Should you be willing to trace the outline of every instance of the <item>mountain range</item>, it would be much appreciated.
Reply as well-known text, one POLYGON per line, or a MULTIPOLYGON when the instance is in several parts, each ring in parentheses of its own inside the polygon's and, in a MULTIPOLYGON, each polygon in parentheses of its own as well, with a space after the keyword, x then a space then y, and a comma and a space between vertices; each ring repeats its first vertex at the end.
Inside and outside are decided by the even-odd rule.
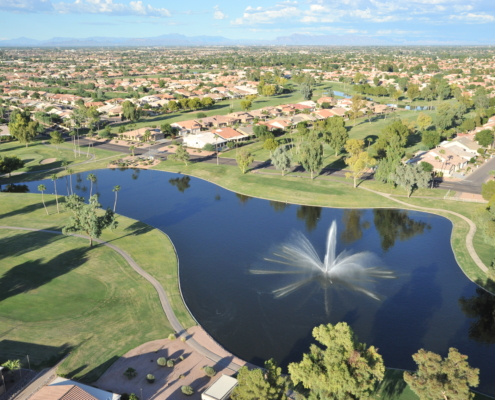
POLYGON ((0 47, 109 47, 164 46, 168 47, 175 46, 214 46, 255 45, 266 46, 273 45, 306 46, 310 45, 329 46, 371 46, 408 45, 479 45, 484 43, 453 41, 427 41, 423 40, 417 41, 391 40, 390 38, 355 35, 321 35, 293 34, 289 36, 284 36, 271 40, 230 39, 222 36, 195 36, 189 37, 181 34, 173 33, 153 37, 135 38, 96 37, 82 38, 56 37, 46 40, 40 40, 23 37, 12 39, 0 40, 0 47))

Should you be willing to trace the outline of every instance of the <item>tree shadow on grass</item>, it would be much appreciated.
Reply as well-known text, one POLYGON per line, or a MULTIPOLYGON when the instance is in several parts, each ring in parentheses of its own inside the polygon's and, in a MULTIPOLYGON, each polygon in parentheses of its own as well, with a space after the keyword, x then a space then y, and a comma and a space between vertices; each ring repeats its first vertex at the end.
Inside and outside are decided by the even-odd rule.
MULTIPOLYGON (((15 235, 0 239, 0 260, 9 257, 16 257, 44 247, 52 243, 62 240, 64 236, 55 234, 33 231, 17 231, 15 235)), ((57 231, 57 227, 50 227, 45 230, 57 231)))
MULTIPOLYGON (((30 213, 39 210, 43 210, 44 208, 43 204, 44 203, 40 202, 39 203, 31 204, 8 212, 3 214, 0 214, 0 218, 7 218, 30 213)), ((54 206, 56 205, 56 201, 54 200, 45 200, 45 203, 47 207, 54 206)), ((59 196, 59 204, 61 201, 61 196, 59 196)))
POLYGON ((17 295, 27 293, 40 287, 63 275, 68 273, 84 264, 87 260, 87 253, 89 248, 79 248, 70 250, 58 255, 53 258, 48 260, 39 258, 34 260, 18 264, 4 273, 0 278, 0 302, 17 295))
POLYGON ((380 393, 380 398, 387 400, 398 399, 403 392, 407 386, 406 382, 403 379, 403 371, 387 369, 386 371, 384 380, 380 384, 377 389, 376 393, 380 393))
POLYGON ((29 367, 32 369, 41 369, 53 366, 68 354, 72 350, 72 346, 66 343, 60 346, 52 346, 6 339, 0 341, 0 364, 10 359, 20 359, 23 367, 29 367), (27 362, 27 356, 29 356, 29 365, 27 362))

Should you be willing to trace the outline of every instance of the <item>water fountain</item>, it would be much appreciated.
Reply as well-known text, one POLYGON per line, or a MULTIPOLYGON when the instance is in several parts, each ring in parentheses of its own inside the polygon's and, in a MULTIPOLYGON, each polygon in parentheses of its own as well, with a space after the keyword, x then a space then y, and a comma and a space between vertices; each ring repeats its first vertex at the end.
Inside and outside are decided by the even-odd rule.
POLYGON ((286 296, 310 282, 319 281, 323 287, 338 286, 362 293, 379 301, 379 297, 373 290, 374 283, 379 279, 391 279, 395 278, 394 272, 378 267, 384 263, 374 254, 367 251, 354 254, 345 250, 336 256, 337 236, 337 222, 333 221, 328 232, 326 248, 326 253, 322 261, 313 245, 301 232, 294 232, 288 242, 281 245, 273 254, 274 258, 265 258, 265 260, 284 266, 280 269, 264 270, 254 269, 249 271, 253 274, 268 275, 278 274, 300 276, 294 282, 273 291, 274 296, 278 298, 286 296))

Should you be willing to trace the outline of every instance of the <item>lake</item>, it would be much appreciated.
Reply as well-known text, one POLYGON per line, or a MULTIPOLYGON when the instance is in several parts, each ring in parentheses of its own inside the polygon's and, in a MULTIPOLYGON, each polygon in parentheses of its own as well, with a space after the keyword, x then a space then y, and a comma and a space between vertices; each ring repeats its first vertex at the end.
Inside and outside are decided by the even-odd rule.
MULTIPOLYGON (((452 225, 448 219, 430 214, 403 210, 381 209, 350 210, 300 206, 252 198, 234 193, 202 180, 177 174, 144 170, 98 170, 73 175, 73 185, 77 193, 87 197, 89 193, 88 173, 96 173, 98 180, 93 190, 100 194, 100 201, 104 207, 113 207, 112 186, 121 185, 116 212, 159 228, 170 236, 179 253, 181 286, 186 303, 197 321, 226 349, 243 359, 258 365, 272 357, 285 368, 288 363, 300 360, 312 342, 311 331, 317 325, 345 321, 352 327, 361 342, 378 347, 387 367, 415 369, 412 354, 423 348, 445 356, 450 346, 469 356, 470 365, 481 369, 479 391, 495 396, 494 362, 495 354, 494 297, 481 290, 466 277, 456 263, 450 244, 452 225), (379 258, 380 267, 393 274, 394 279, 377 279, 365 283, 366 290, 357 290, 352 285, 321 279, 306 279, 291 273, 256 274, 252 271, 288 272, 285 266, 265 260, 276 257, 282 244, 294 241, 293 235, 303 234, 322 260, 326 251, 327 231, 334 220, 337 228, 336 255, 346 250, 356 253, 369 250, 379 258), (277 297, 281 288, 296 288, 284 296, 277 297)), ((36 192, 39 182, 30 182, 15 189, 36 192)), ((58 192, 65 195, 68 182, 63 178, 57 181, 58 192)), ((53 181, 44 181, 49 193, 53 191, 53 181)))

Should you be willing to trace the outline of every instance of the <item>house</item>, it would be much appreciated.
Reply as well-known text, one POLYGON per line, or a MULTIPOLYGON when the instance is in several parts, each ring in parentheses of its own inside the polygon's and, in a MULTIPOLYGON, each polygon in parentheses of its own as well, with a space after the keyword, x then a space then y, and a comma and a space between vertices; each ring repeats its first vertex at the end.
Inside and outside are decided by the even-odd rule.
POLYGON ((246 123, 250 123, 252 122, 254 118, 250 113, 246 112, 235 112, 227 115, 229 117, 240 120, 240 122, 246 124, 246 123))
POLYGON ((131 131, 125 132, 120 135, 125 138, 130 140, 139 141, 144 141, 144 138, 147 130, 150 132, 150 136, 149 140, 154 141, 160 140, 164 138, 164 134, 157 128, 144 127, 131 131))
POLYGON ((59 377, 56 377, 53 381, 44 386, 40 389, 32 396, 31 395, 30 400, 119 400, 122 396, 90 386, 82 384, 78 382, 59 377))
POLYGON ((315 112, 316 119, 317 118, 321 120, 336 116, 336 114, 329 109, 322 109, 315 112))
POLYGON ((189 134, 196 134, 200 132, 201 128, 201 126, 197 121, 193 120, 186 120, 188 121, 184 121, 171 124, 171 126, 178 129, 180 137, 189 134))
POLYGON ((214 130, 213 133, 217 135, 221 138, 226 140, 227 141, 234 141, 236 142, 245 140, 248 137, 241 133, 229 127, 225 127, 227 128, 222 128, 214 130))
POLYGON ((317 104, 321 106, 323 103, 327 103, 331 105, 335 104, 335 99, 333 97, 323 96, 317 100, 317 104))
POLYGON ((237 379, 227 375, 223 375, 217 380, 201 394, 201 400, 224 400, 228 399, 230 395, 238 383, 237 379))
POLYGON ((226 146, 227 140, 211 132, 202 132, 195 134, 191 134, 184 136, 183 143, 185 146, 193 148, 202 149, 208 144, 212 145, 220 151, 224 150, 226 146))
POLYGON ((241 126, 235 129, 239 132, 248 137, 255 136, 254 129, 253 125, 248 125, 244 126, 241 126))

